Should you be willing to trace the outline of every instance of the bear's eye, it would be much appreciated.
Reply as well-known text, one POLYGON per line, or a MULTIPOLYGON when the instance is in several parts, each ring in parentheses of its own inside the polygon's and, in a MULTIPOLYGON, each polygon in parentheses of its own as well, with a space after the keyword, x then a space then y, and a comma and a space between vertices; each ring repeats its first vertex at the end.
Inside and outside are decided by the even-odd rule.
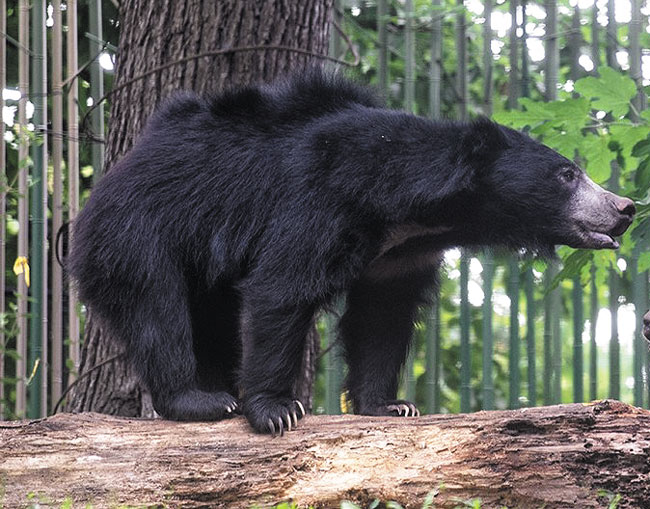
POLYGON ((560 176, 562 180, 568 183, 572 182, 576 177, 575 171, 570 168, 566 168, 561 171, 560 176))

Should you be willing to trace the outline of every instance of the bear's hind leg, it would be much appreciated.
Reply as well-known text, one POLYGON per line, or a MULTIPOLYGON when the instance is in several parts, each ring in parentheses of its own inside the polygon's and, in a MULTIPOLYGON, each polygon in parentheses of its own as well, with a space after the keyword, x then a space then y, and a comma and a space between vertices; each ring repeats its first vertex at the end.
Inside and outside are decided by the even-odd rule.
POLYGON ((193 344, 197 365, 198 386, 202 390, 210 392, 226 392, 236 397, 239 391, 237 379, 241 360, 241 343, 239 335, 240 305, 240 300, 238 295, 231 284, 224 284, 205 292, 193 292, 191 306, 193 337, 193 344))
POLYGON ((191 318, 182 280, 176 281, 168 274, 164 286, 160 284, 150 286, 139 297, 130 311, 127 324, 128 330, 126 334, 129 356, 152 395, 154 409, 162 416, 169 419, 186 421, 219 420, 232 415, 238 404, 237 399, 225 391, 215 392, 203 390, 198 386, 197 365, 193 344, 191 318))
POLYGON ((316 309, 314 305, 296 306, 279 306, 261 299, 244 299, 242 319, 242 344, 243 348, 241 382, 243 405, 243 412, 254 429, 260 433, 282 434, 285 429, 290 431, 305 414, 304 405, 294 397, 294 388, 299 372, 307 335, 316 309))
POLYGON ((420 414, 413 403, 396 399, 400 369, 404 365, 411 339, 418 306, 425 302, 424 295, 433 284, 433 276, 418 274, 382 280, 364 279, 357 282, 348 293, 346 311, 340 322, 340 335, 345 348, 345 354, 349 369, 346 385, 350 393, 355 413, 366 415, 392 415, 415 416, 420 414))

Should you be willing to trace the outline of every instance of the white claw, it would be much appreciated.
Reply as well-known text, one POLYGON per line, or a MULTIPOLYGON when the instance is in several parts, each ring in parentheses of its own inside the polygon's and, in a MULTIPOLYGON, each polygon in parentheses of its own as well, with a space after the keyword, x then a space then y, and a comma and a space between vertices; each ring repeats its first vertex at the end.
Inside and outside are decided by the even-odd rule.
POLYGON ((283 436, 284 432, 284 427, 283 422, 281 417, 278 417, 278 425, 280 436, 283 436))
POLYGON ((415 411, 415 415, 416 417, 420 417, 420 413, 419 409, 416 408, 415 411))
POLYGON ((303 405, 302 404, 299 400, 294 400, 294 401, 299 407, 301 411, 302 415, 301 417, 304 417, 306 414, 306 412, 303 405))
POLYGON ((276 433, 274 424, 273 423, 272 419, 269 418, 267 422, 268 424, 269 429, 271 432, 272 436, 275 436, 276 433))
POLYGON ((295 427, 297 427, 297 423, 298 419, 295 411, 291 414, 293 421, 294 428, 295 427))

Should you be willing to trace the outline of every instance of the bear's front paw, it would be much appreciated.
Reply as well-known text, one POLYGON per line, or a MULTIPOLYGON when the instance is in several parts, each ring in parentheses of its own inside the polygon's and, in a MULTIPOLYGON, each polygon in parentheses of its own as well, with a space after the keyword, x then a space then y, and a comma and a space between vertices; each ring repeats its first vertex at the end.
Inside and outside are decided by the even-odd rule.
POLYGON ((382 404, 366 405, 361 407, 358 413, 362 415, 385 416, 419 417, 420 413, 415 404, 405 400, 389 400, 381 403, 382 404))
POLYGON ((274 436, 278 433, 281 437, 285 430, 290 431, 297 426, 297 421, 305 416, 306 412, 301 402, 291 398, 266 395, 258 395, 245 399, 243 406, 243 412, 250 424, 257 433, 269 433, 274 436))

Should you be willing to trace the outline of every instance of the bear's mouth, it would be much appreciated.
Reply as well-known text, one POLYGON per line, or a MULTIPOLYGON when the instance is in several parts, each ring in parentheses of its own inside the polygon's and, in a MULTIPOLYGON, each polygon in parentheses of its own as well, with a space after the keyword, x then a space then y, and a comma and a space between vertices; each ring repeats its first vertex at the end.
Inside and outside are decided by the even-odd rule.
POLYGON ((582 227, 577 232, 576 238, 566 244, 573 248, 592 249, 616 249, 620 247, 618 241, 614 239, 615 232, 610 232, 610 233, 591 230, 582 227))

